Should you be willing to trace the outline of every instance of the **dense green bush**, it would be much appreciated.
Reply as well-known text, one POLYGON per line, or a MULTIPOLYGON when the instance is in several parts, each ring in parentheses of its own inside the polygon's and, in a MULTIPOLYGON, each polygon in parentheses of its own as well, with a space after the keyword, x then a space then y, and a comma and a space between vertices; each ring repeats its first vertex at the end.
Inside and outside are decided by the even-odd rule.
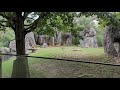
POLYGON ((101 47, 103 46, 103 35, 97 35, 98 46, 101 47))
POLYGON ((8 28, 7 29, 5 32, 1 31, 0 32, 0 47, 8 47, 10 41, 14 39, 15 39, 14 31, 8 28))
POLYGON ((74 45, 76 45, 80 44, 79 40, 81 39, 78 37, 74 37, 73 40, 72 40, 74 45))

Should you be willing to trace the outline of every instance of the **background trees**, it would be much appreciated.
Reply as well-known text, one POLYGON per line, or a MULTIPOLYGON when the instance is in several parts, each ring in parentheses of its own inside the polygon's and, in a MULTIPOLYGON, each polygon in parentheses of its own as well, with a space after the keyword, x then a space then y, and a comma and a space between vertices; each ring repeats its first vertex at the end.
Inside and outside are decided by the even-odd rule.
MULTIPOLYGON (((118 12, 81 12, 1 12, 0 15, 0 28, 1 30, 5 30, 6 27, 8 27, 13 30, 15 34, 16 44, 17 54, 24 55, 25 53, 25 39, 24 41, 25 35, 29 32, 34 31, 38 34, 47 34, 53 36, 54 32, 54 31, 53 27, 58 28, 59 31, 67 32, 71 32, 75 39, 74 41, 77 41, 78 44, 78 38, 80 38, 79 35, 79 31, 84 30, 84 28, 94 27, 97 31, 98 33, 98 37, 99 45, 101 46, 103 45, 102 40, 103 42, 103 37, 102 36, 106 26, 112 25, 113 26, 115 30, 114 30, 112 29, 114 34, 116 34, 109 38, 113 38, 111 42, 113 43, 114 41, 117 42, 118 42, 119 37, 118 33, 120 25, 120 13, 118 12), (99 22, 99 26, 95 25, 94 20, 98 20, 99 22), (75 20, 77 17, 77 21, 75 20), (113 31, 117 31, 115 32, 113 31)), ((108 47, 107 44, 104 43, 104 47, 108 47)), ((104 50, 107 50, 108 52, 108 48, 104 50)), ((104 41, 106 40, 107 36, 105 39, 104 41)), ((110 47, 109 50, 111 49, 110 47)))

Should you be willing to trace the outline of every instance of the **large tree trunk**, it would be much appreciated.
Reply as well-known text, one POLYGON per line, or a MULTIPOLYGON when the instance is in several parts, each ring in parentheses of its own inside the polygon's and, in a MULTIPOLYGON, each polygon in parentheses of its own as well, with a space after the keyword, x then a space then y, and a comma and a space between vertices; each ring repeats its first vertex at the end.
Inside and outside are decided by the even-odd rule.
MULTIPOLYGON (((17 55, 25 55, 25 36, 24 25, 24 21, 22 16, 22 12, 16 12, 16 17, 15 28, 14 32, 15 31, 16 46, 16 49, 17 55)), ((12 76, 10 77, 15 78, 29 78, 30 76, 29 72, 28 61, 27 57, 23 57, 19 56, 15 58, 17 59, 15 61, 14 59, 13 66, 12 76)))
POLYGON ((24 21, 21 13, 17 12, 19 13, 16 12, 16 17, 15 30, 16 46, 16 51, 18 55, 25 55, 25 36, 24 25, 24 21))

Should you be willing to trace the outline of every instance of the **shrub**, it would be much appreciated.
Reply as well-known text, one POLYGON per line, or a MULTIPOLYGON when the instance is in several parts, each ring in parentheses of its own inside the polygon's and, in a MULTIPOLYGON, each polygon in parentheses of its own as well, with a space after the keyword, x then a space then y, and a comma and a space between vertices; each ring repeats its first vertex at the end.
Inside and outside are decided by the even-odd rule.
POLYGON ((3 35, 0 35, 0 47, 8 47, 10 41, 14 39, 15 39, 14 31, 9 29, 8 28, 5 32, 1 31, 0 33, 3 35))
POLYGON ((102 47, 103 45, 103 35, 97 35, 98 46, 102 47))

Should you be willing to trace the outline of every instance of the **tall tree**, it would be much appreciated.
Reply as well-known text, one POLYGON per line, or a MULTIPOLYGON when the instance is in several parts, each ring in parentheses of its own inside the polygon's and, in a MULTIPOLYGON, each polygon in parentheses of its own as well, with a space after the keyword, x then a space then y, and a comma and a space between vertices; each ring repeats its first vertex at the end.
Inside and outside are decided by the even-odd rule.
MULTIPOLYGON (((41 20, 45 18, 44 17, 48 15, 50 13, 44 12, 40 13, 34 12, 0 12, 0 16, 1 14, 2 18, 0 18, 0 23, 2 31, 3 29, 4 31, 5 27, 9 27, 13 29, 15 33, 16 45, 16 51, 18 55, 25 55, 25 35, 30 32, 34 30, 37 26, 38 22, 43 21, 41 20), (37 14, 38 17, 35 20, 35 18, 37 14)), ((25 78, 30 77, 29 69, 27 58, 23 57, 16 57, 18 58, 14 61, 13 66, 12 78, 19 78, 23 77, 25 78)))
MULTIPOLYGON (((0 28, 4 30, 5 27, 9 27, 13 29, 15 33, 16 42, 16 46, 17 54, 22 55, 26 54, 25 53, 25 35, 29 32, 34 31, 37 26, 41 27, 45 25, 47 20, 48 23, 50 19, 50 23, 46 26, 48 27, 52 26, 53 27, 55 26, 59 28, 68 26, 73 27, 73 20, 74 18, 72 17, 76 16, 78 17, 82 15, 88 16, 92 15, 96 15, 99 17, 97 18, 102 18, 103 21, 104 19, 107 23, 105 24, 108 25, 112 24, 114 26, 119 27, 120 25, 119 18, 119 14, 115 12, 116 13, 110 12, 78 12, 80 13, 72 12, 0 12, 0 16, 3 16, 1 17, 0 18, 0 26, 1 26, 0 28), (62 21, 62 23, 60 22, 58 21, 62 21), (59 26, 58 24, 59 22, 59 26), (28 23, 25 23, 26 22, 28 23)), ((73 28, 69 28, 71 29, 70 31, 74 33, 75 30, 73 28)))
POLYGON ((45 18, 44 17, 48 15, 50 13, 45 12, 39 13, 35 12, 33 15, 29 16, 29 15, 33 13, 31 12, 1 12, 0 14, 2 17, 2 19, 0 21, 1 28, 8 27, 9 27, 13 29, 15 33, 16 45, 16 50, 18 55, 25 55, 25 35, 30 32, 34 30, 37 26, 38 22, 43 21, 41 20, 45 18), (37 14, 38 18, 36 19, 34 19, 37 14), (25 21, 28 22, 30 23, 25 24, 25 21))

